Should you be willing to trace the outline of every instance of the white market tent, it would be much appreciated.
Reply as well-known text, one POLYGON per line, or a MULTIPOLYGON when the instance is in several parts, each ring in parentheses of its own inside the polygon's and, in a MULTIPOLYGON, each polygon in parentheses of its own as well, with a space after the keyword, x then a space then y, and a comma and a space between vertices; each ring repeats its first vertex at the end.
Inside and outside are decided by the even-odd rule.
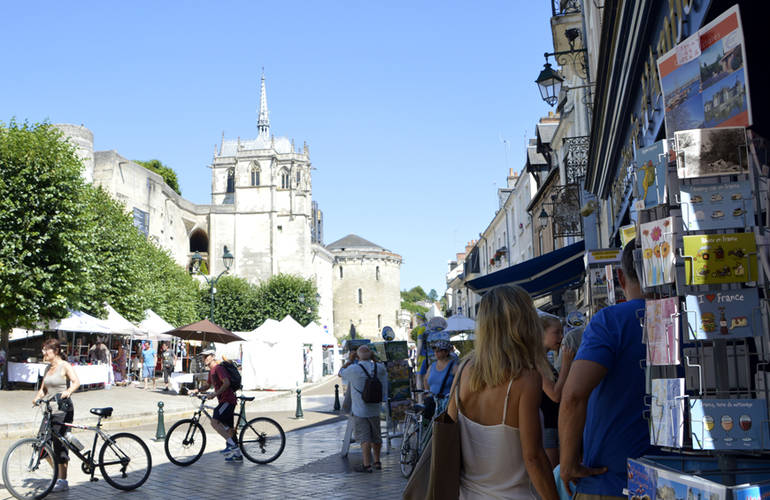
POLYGON ((298 337, 287 332, 288 328, 277 321, 268 318, 261 326, 245 335, 249 340, 242 344, 242 380, 243 388, 247 390, 261 389, 286 390, 291 390, 304 382, 304 374, 302 350, 302 343, 298 337))
POLYGON ((70 315, 66 318, 57 321, 53 320, 49 321, 46 330, 57 330, 71 332, 75 332, 98 333, 107 334, 111 333, 110 327, 108 323, 102 320, 87 314, 81 311, 70 311, 70 315))
POLYGON ((146 337, 137 336, 146 339, 156 341, 169 341, 176 338, 163 332, 173 330, 175 327, 167 322, 153 311, 150 309, 145 310, 145 319, 139 323, 139 328, 146 332, 146 337))
POLYGON ((105 304, 105 307, 108 313, 108 317, 105 321, 113 334, 129 335, 135 337, 144 336, 146 333, 134 325, 121 315, 113 308, 109 304, 105 304))
POLYGON ((332 355, 332 373, 336 373, 339 368, 339 361, 337 355, 338 340, 330 333, 322 329, 317 323, 312 322, 303 328, 303 343, 312 345, 312 364, 311 381, 318 381, 323 375, 323 346, 333 346, 332 355))

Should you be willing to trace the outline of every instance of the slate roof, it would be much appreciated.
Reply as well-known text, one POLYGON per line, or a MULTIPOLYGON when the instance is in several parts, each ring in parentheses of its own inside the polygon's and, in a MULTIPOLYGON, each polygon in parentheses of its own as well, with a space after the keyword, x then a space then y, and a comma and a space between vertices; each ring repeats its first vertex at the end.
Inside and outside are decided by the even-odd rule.
POLYGON ((390 252, 386 249, 357 235, 351 234, 325 246, 329 251, 351 249, 360 250, 381 251, 390 252))

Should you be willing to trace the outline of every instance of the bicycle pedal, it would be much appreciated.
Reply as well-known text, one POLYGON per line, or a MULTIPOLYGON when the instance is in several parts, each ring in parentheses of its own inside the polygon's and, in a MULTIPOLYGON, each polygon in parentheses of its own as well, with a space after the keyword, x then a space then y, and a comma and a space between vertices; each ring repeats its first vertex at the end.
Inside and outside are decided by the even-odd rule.
POLYGON ((95 477, 94 477, 90 478, 91 483, 92 482, 96 482, 99 481, 99 478, 95 477))

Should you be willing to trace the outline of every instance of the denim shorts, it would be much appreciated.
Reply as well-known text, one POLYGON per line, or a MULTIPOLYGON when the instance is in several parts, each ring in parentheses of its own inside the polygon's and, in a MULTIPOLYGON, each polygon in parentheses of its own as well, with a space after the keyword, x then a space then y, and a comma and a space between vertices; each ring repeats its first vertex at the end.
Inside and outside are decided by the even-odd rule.
POLYGON ((543 448, 550 449, 559 448, 558 428, 543 428, 543 448))

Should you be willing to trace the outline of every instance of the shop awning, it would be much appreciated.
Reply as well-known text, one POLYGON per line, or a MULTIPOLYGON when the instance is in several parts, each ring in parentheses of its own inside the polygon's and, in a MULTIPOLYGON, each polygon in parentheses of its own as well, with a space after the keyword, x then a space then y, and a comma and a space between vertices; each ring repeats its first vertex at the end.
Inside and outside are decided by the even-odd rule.
POLYGON ((581 241, 548 253, 484 276, 477 278, 466 283, 468 287, 478 293, 482 293, 493 287, 501 285, 517 285, 522 287, 534 297, 540 296, 564 288, 581 281, 585 270, 583 259, 585 244, 581 241))

